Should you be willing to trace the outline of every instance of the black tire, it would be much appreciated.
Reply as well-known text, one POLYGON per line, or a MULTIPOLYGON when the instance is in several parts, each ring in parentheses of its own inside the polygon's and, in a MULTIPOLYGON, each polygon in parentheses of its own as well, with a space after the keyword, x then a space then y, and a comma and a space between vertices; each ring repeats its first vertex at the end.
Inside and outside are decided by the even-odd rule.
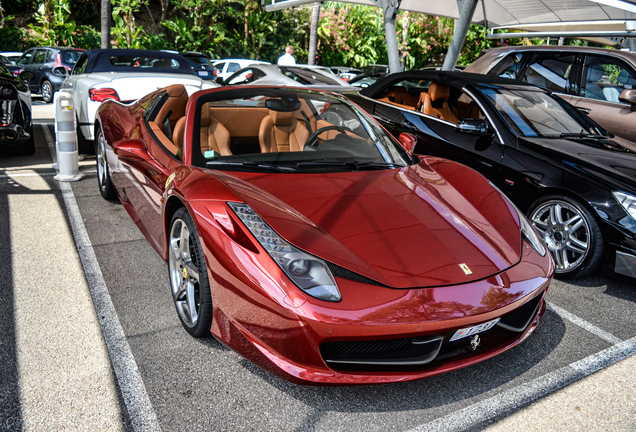
POLYGON ((54 92, 53 87, 50 81, 46 80, 44 81, 43 81, 40 88, 40 92, 42 96, 43 101, 46 103, 51 103, 53 100, 53 94, 54 92))
POLYGON ((76 117, 76 127, 77 143, 78 153, 85 155, 90 155, 94 154, 95 150, 95 145, 86 139, 83 134, 79 125, 79 122, 76 117))
POLYGON ((555 261, 556 267, 555 276, 561 278, 585 277, 598 271, 603 264, 604 244, 601 231, 596 219, 584 204, 578 200, 564 195, 551 194, 540 198, 531 205, 527 213, 530 221, 543 237, 555 261))
POLYGON ((168 236, 168 263, 171 291, 177 314, 185 330, 195 338, 209 337, 213 317, 212 310, 212 303, 209 279, 200 241, 193 221, 186 208, 180 208, 174 215, 171 221, 168 236), (189 243, 185 244, 183 239, 187 239, 189 243))
POLYGON ((105 142, 101 129, 98 129, 96 134, 95 145, 97 172, 98 187, 103 198, 107 200, 113 200, 117 199, 117 195, 111 180, 108 162, 106 157, 105 142))

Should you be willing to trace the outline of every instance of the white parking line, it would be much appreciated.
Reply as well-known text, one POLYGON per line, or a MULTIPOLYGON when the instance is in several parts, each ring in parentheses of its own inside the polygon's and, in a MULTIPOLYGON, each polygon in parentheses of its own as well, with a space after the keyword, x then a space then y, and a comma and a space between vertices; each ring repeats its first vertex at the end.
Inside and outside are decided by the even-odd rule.
POLYGON ((569 365, 470 406, 411 429, 406 432, 425 432, 442 431, 447 432, 462 431, 478 427, 484 422, 505 416, 534 401, 613 364, 627 357, 636 353, 636 337, 623 341, 580 318, 554 305, 546 306, 562 317, 605 340, 614 343, 613 346, 569 365))
POLYGON ((615 336, 595 326, 588 322, 565 310, 555 305, 548 303, 546 308, 556 313, 561 317, 568 320, 578 326, 608 342, 615 344, 622 342, 622 340, 615 336))
MULTIPOLYGON (((0 178, 4 178, 27 177, 33 177, 54 176, 58 173, 56 172, 48 172, 44 173, 30 173, 8 174, 2 174, 1 173, 0 178)), ((89 174, 96 173, 97 171, 93 169, 91 170, 80 170, 81 173, 89 174)))
MULTIPOLYGON (((109 294, 89 237, 85 227, 71 187, 68 182, 59 182, 77 248, 101 327, 115 375, 134 431, 161 431, 153 406, 150 401, 136 363, 129 346, 109 294)), ((57 162, 54 141, 46 123, 41 125, 54 162, 57 162)))

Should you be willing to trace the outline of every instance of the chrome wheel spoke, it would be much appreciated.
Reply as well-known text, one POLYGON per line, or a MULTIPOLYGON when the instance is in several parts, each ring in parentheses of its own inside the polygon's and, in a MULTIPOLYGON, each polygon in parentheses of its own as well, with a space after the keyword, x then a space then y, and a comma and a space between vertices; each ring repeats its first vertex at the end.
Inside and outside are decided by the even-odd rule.
POLYGON ((532 223, 537 230, 544 234, 545 232, 548 228, 548 224, 540 219, 538 218, 536 218, 532 220, 532 223))
POLYGON ((184 285, 183 281, 179 281, 177 289, 174 295, 175 299, 180 302, 184 302, 187 295, 185 284, 184 285))
MULTIPOLYGON (((571 225, 569 229, 571 233, 573 233, 577 231, 580 228, 585 226, 585 223, 583 219, 579 217, 578 216, 578 220, 572 225, 571 225)), ((574 219, 576 218, 571 218, 574 219)))
POLYGON ((188 262, 184 264, 187 271, 187 276, 190 283, 199 283, 199 272, 198 268, 195 267, 191 261, 188 262))
POLYGON ((576 253, 583 255, 586 253, 588 247, 588 243, 582 241, 576 238, 572 237, 570 237, 569 241, 566 246, 567 249, 576 253))
POLYGON ((554 205, 549 208, 550 214, 550 222, 555 225, 557 224, 561 224, 563 223, 562 218, 562 214, 561 216, 562 209, 561 205, 557 204, 554 205))
POLYGON ((190 252, 189 254, 190 248, 189 239, 190 235, 189 231, 186 225, 182 223, 180 237, 180 252, 182 260, 187 261, 189 258, 190 252))
POLYGON ((186 294, 187 302, 187 306, 188 312, 190 316, 191 323, 195 324, 198 318, 197 307, 196 301, 195 288, 194 284, 185 282, 187 283, 186 294))
POLYGON ((557 268, 561 269, 565 269, 563 258, 560 252, 561 251, 554 251, 553 254, 557 268))

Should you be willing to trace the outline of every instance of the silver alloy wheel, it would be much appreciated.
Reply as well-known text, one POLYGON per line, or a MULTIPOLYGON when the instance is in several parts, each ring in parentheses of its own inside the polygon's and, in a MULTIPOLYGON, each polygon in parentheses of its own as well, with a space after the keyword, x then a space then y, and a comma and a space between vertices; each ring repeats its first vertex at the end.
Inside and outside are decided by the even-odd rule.
POLYGON ((48 101, 47 102, 52 100, 52 92, 53 94, 52 88, 49 82, 45 81, 42 85, 41 89, 41 93, 44 101, 48 101))
POLYGON ((181 319, 184 324, 189 327, 194 327, 199 319, 200 303, 200 285, 199 272, 196 261, 197 259, 190 232, 185 222, 181 218, 174 221, 170 231, 169 244, 169 268, 171 288, 174 302, 181 319))
POLYGON ((106 165, 107 163, 105 149, 105 141, 103 135, 100 130, 97 140, 98 145, 97 150, 97 166, 99 186, 103 193, 106 191, 108 177, 109 173, 106 165))
POLYGON ((529 218, 534 227, 540 232, 555 260, 556 266, 556 273, 568 273, 574 271, 584 263, 592 245, 590 224, 580 210, 575 206, 565 201, 557 200, 550 200, 541 204, 531 213, 529 218))

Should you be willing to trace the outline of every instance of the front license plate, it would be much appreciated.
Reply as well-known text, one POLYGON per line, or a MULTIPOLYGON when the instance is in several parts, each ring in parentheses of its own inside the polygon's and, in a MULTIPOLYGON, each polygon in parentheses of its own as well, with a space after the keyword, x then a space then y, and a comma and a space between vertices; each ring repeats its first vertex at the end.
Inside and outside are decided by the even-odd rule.
POLYGON ((450 341, 454 341, 486 331, 493 327, 499 322, 500 318, 495 319, 490 321, 482 324, 470 327, 457 330, 450 340, 450 341))
POLYGON ((201 76, 208 76, 209 74, 209 72, 205 71, 198 71, 198 75, 201 76))

